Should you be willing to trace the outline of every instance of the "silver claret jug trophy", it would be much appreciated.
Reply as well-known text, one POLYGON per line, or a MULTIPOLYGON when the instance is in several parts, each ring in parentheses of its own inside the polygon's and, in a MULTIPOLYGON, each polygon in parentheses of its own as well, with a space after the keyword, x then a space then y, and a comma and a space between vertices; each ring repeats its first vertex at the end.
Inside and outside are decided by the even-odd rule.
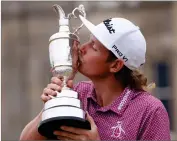
POLYGON ((75 41, 76 42, 80 42, 78 37, 76 34, 79 29, 83 26, 83 24, 76 29, 72 34, 70 31, 70 19, 75 18, 77 18, 75 14, 76 11, 80 13, 81 15, 85 17, 86 15, 85 10, 83 5, 80 5, 76 8, 66 17, 64 12, 62 8, 58 5, 54 5, 53 7, 57 14, 59 18, 59 32, 52 35, 49 40, 49 50, 50 62, 53 72, 52 70, 54 76, 62 76, 63 78, 63 83, 64 87, 62 88, 61 92, 57 92, 57 96, 51 99, 45 103, 41 121, 38 128, 38 132, 49 139, 56 139, 56 137, 53 133, 54 131, 61 130, 60 128, 62 125, 85 129, 91 129, 90 124, 86 119, 86 115, 85 112, 82 107, 82 104, 78 97, 78 93, 67 87, 66 84, 67 79, 72 75, 73 71, 72 62, 73 64, 72 49, 75 41))

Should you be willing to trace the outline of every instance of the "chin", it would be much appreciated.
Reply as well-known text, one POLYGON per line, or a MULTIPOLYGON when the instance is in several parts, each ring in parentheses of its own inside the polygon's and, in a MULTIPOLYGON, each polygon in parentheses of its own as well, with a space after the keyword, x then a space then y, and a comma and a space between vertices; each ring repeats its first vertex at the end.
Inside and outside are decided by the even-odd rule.
POLYGON ((79 71, 82 75, 84 71, 83 72, 82 66, 79 66, 78 69, 78 73, 79 71))
POLYGON ((85 71, 81 70, 78 70, 79 72, 80 73, 86 77, 90 79, 91 78, 94 76, 90 74, 85 71))
POLYGON ((87 74, 85 70, 83 68, 81 64, 78 68, 78 72, 85 76, 87 76, 87 74))

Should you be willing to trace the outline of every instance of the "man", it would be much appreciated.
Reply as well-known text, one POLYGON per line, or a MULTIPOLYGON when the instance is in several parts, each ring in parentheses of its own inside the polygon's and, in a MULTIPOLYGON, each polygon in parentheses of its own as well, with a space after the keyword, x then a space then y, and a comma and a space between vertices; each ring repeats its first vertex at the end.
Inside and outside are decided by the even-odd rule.
MULTIPOLYGON (((96 26, 81 16, 80 15, 81 20, 91 33, 92 35, 89 41, 81 46, 79 50, 79 64, 78 71, 92 80, 88 82, 81 82, 74 86, 74 90, 78 92, 81 100, 83 104, 84 110, 88 111, 87 118, 91 125, 91 130, 86 130, 63 126, 63 131, 55 131, 54 133, 60 140, 170 140, 170 132, 168 115, 162 103, 157 99, 145 91, 147 84, 147 79, 138 71, 139 67, 145 63, 146 43, 145 39, 140 30, 140 29, 131 22, 122 18, 116 18, 108 19, 96 26)), ((21 140, 34 140, 36 139, 41 140, 46 138, 38 134, 37 127, 41 118, 41 112, 37 117, 26 126, 21 135, 21 140)), ((55 96, 57 91, 60 91, 62 86, 62 80, 56 77, 53 77, 50 84, 45 88, 41 97, 44 102, 50 99, 50 95, 55 96)), ((72 81, 68 81, 68 86, 72 88, 72 81)))

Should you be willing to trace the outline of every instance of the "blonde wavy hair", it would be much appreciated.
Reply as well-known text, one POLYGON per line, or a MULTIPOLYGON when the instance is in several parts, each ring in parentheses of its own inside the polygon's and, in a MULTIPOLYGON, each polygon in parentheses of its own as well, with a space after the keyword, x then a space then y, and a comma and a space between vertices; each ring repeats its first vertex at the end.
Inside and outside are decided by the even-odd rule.
MULTIPOLYGON (((115 75, 116 79, 120 81, 124 88, 125 87, 130 87, 131 89, 140 90, 151 91, 156 87, 154 82, 153 82, 149 84, 147 84, 147 77, 139 70, 133 70, 133 71, 128 68, 125 66, 123 66, 123 67, 119 72, 115 73, 115 75)), ((113 61, 117 59, 117 57, 110 51, 108 52, 110 52, 108 57, 107 59, 108 63, 109 61, 113 61)))

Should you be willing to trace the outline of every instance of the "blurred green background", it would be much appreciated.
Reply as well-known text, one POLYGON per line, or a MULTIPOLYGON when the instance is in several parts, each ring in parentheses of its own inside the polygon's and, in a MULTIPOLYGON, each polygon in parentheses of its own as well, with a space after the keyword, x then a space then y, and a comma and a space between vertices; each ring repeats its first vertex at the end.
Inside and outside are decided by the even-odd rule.
MULTIPOLYGON (((103 20, 112 17, 122 17, 130 20, 140 27, 147 41, 147 59, 143 71, 148 78, 148 82, 155 82, 157 86, 152 92, 153 95, 161 99, 169 114, 171 126, 171 135, 173 140, 177 140, 177 15, 177 2, 164 2, 142 1, 111 1, 103 2, 99 1, 95 2, 77 1, 55 1, 51 2, 43 1, 1 1, 1 13, 2 25, 1 44, 2 68, 1 72, 2 80, 2 129, 2 140, 18 140, 21 132, 25 125, 39 113, 43 107, 43 104, 40 97, 44 88, 50 81, 51 75, 50 70, 48 46, 48 41, 51 35, 58 32, 58 22, 56 14, 52 9, 52 4, 59 4, 67 14, 80 4, 84 4, 87 14, 87 19, 93 23, 98 24, 103 20)), ((87 41, 89 34, 85 27, 80 30, 81 43, 87 41)), ((78 74, 75 79, 75 83, 82 80, 89 80, 80 74, 78 74)), ((77 20, 73 20, 73 26, 78 26, 79 22, 77 20)))

